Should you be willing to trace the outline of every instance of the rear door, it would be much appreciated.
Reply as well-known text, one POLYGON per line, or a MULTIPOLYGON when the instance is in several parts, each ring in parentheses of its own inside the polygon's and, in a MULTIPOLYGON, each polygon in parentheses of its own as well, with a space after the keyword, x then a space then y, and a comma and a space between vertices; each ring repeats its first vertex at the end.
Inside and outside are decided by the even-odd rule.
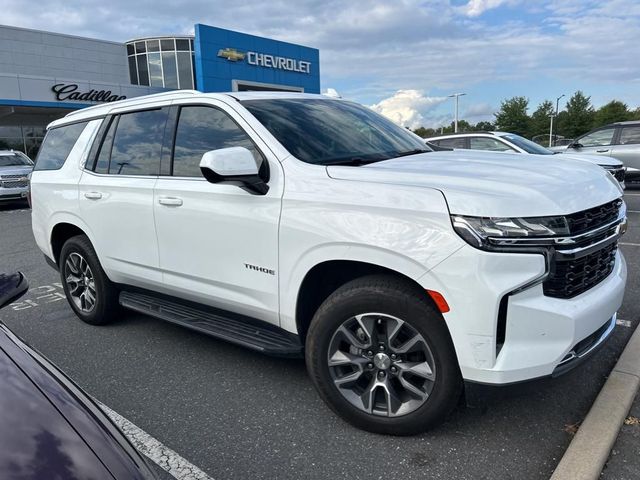
POLYGON ((91 232, 93 242, 103 267, 113 281, 151 288, 161 284, 162 276, 159 269, 158 250, 153 213, 153 190, 159 175, 161 154, 165 127, 168 116, 168 108, 157 107, 133 112, 125 112, 107 118, 102 138, 98 138, 99 145, 93 150, 95 157, 89 158, 79 184, 80 211, 91 232))
POLYGON ((622 161, 626 167, 635 169, 640 171, 640 124, 636 125, 623 126, 619 127, 619 135, 616 143, 612 148, 612 156, 622 161))
POLYGON ((217 100, 207 100, 206 104, 194 102, 183 102, 175 104, 177 119, 171 167, 168 174, 160 177, 155 188, 154 211, 159 248, 160 266, 163 272, 166 291, 177 296, 278 324, 278 231, 283 183, 280 163, 239 114, 217 100), (268 161, 269 173, 269 190, 266 195, 252 194, 235 185, 210 183, 204 179, 199 168, 201 157, 207 150, 238 146, 245 147, 251 151, 258 165, 268 161))

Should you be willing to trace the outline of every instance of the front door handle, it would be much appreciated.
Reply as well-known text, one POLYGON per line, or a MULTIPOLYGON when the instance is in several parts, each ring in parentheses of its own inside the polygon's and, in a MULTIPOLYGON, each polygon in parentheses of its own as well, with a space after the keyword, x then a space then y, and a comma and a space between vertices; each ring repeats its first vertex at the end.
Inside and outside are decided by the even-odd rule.
POLYGON ((596 150, 597 153, 605 153, 609 152, 609 149, 603 149, 599 150, 596 150))
POLYGON ((101 199, 102 197, 102 193, 93 191, 89 192, 85 192, 84 194, 85 198, 93 200, 101 199))
POLYGON ((167 206, 179 206, 183 205, 183 201, 181 198, 173 197, 159 197, 159 201, 158 199, 159 204, 167 206))

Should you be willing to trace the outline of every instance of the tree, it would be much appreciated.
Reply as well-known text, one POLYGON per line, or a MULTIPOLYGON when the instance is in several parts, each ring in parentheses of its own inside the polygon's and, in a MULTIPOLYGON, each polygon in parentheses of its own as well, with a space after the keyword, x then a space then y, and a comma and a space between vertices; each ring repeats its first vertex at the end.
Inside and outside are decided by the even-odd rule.
POLYGON ((550 116, 555 114, 555 108, 553 102, 549 100, 546 100, 541 103, 533 113, 531 117, 531 136, 541 135, 549 132, 550 126, 550 116))
POLYGON ((612 123, 631 119, 632 114, 625 103, 617 100, 612 100, 612 101, 601 107, 595 112, 592 128, 596 128, 602 126, 612 123))
POLYGON ((495 129, 495 125, 488 121, 480 121, 475 125, 474 130, 477 131, 494 131, 495 129))
POLYGON ((566 109, 567 115, 563 118, 563 122, 558 125, 559 130, 566 138, 575 138, 591 130, 593 123, 595 113, 590 101, 590 97, 585 96, 582 91, 576 91, 566 104, 566 109))
POLYGON ((527 113, 527 109, 529 100, 525 97, 517 96, 510 99, 502 101, 499 111, 495 114, 496 120, 496 126, 498 129, 528 137, 530 132, 530 119, 527 113))

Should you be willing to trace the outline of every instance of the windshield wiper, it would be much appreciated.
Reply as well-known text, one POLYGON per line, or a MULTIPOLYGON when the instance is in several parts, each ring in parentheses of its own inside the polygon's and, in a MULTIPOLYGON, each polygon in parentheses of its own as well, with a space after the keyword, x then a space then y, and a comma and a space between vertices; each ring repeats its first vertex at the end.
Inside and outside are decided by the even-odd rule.
POLYGON ((339 160, 326 162, 324 165, 329 166, 337 165, 344 166, 360 166, 369 164, 385 160, 386 159, 366 159, 359 157, 354 157, 350 158, 344 159, 339 160))
POLYGON ((413 155, 423 153, 427 153, 431 152, 431 150, 425 149, 415 149, 397 154, 396 157, 401 157, 413 155))

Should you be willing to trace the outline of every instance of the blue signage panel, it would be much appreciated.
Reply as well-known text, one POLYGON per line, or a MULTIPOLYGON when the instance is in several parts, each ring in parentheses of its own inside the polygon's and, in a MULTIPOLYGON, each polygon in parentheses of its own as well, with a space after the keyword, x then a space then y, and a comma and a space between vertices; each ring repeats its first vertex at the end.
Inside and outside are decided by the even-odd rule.
POLYGON ((240 85, 291 87, 309 93, 320 93, 319 51, 316 49, 200 24, 195 24, 195 60, 196 88, 202 92, 233 91, 234 82, 240 85))

